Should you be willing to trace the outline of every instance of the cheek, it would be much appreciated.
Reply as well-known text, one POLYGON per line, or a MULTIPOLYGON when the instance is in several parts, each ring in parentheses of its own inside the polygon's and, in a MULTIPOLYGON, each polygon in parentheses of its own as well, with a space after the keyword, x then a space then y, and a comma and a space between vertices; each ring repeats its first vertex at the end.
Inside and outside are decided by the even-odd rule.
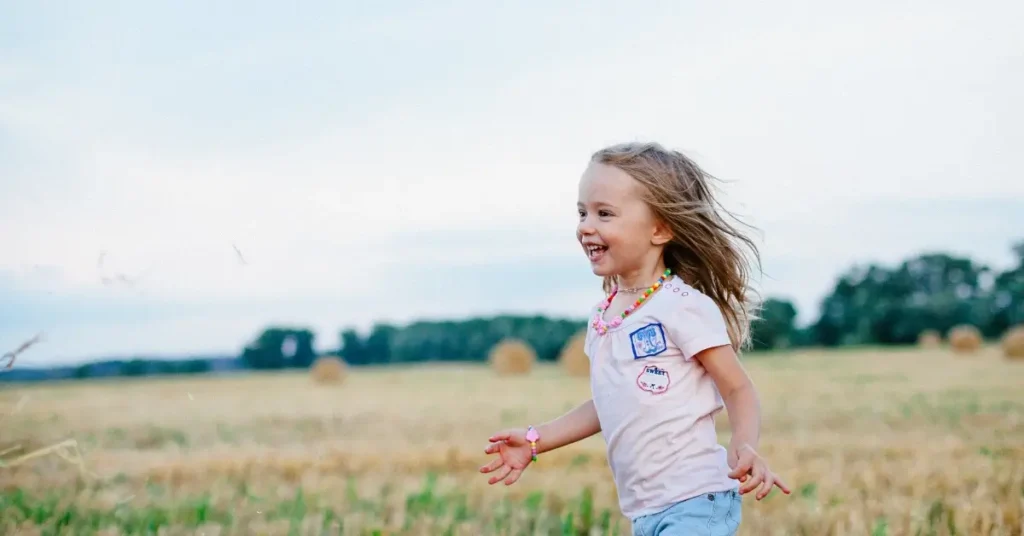
POLYGON ((620 233, 613 226, 605 224, 607 225, 601 226, 596 228, 599 235, 602 241, 609 246, 613 246, 618 245, 620 241, 619 239, 620 233))
POLYGON ((620 225, 610 225, 602 230, 602 236, 609 245, 615 245, 621 247, 636 248, 645 243, 649 239, 645 235, 644 230, 634 225, 618 224, 620 225))

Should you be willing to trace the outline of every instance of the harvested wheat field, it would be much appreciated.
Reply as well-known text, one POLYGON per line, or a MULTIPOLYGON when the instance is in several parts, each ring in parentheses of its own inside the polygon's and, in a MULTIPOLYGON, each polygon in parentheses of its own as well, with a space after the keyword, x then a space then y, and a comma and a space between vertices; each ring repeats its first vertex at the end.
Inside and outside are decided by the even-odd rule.
MULTIPOLYGON (((630 534, 628 522, 619 516, 600 436, 544 456, 513 486, 488 486, 477 468, 487 461, 482 452, 490 432, 552 418, 588 397, 588 379, 568 376, 555 364, 536 365, 526 376, 501 377, 484 365, 352 370, 343 385, 316 385, 307 373, 10 387, 0 389, 0 451, 7 462, 26 452, 67 439, 77 440, 87 473, 58 456, 48 455, 0 470, 0 534, 435 534, 439 535, 630 534)), ((795 491, 788 498, 776 490, 763 502, 744 499, 742 535, 1021 535, 1024 501, 1024 363, 1005 360, 994 346, 967 360, 941 349, 817 351, 749 357, 746 363, 761 392, 764 411, 763 453, 795 491)), ((724 415, 718 427, 728 433, 724 415)))

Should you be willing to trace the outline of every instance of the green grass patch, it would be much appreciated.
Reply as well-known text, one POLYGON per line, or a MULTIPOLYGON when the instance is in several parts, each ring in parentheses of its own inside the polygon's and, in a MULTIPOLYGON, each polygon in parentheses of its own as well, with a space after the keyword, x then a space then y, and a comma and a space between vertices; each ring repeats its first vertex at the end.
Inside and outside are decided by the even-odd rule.
POLYGON ((11 530, 33 528, 46 535, 90 533, 112 529, 123 535, 155 535, 168 528, 187 530, 217 524, 226 532, 245 533, 255 521, 287 524, 290 533, 299 534, 315 524, 320 534, 340 534, 351 516, 357 516, 360 527, 386 534, 413 532, 426 529, 432 534, 454 534, 468 529, 481 534, 531 535, 536 534, 574 535, 599 534, 618 534, 621 530, 617 512, 595 508, 592 489, 586 487, 570 500, 536 491, 519 501, 505 500, 485 506, 461 489, 440 489, 437 475, 429 474, 420 488, 398 497, 389 486, 370 496, 360 496, 354 480, 348 480, 343 500, 334 504, 299 487, 290 495, 273 499, 255 494, 245 485, 237 486, 233 497, 214 502, 209 494, 172 499, 162 491, 147 489, 142 496, 113 508, 91 503, 90 497, 80 495, 73 501, 55 492, 41 495, 18 490, 0 495, 0 529, 11 530))

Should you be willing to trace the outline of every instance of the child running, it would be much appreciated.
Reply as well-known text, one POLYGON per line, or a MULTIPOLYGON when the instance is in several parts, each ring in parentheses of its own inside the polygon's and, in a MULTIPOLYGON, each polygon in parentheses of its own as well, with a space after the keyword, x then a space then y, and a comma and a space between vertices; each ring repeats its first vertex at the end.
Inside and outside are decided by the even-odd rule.
POLYGON ((714 534, 735 535, 741 520, 741 495, 751 492, 761 501, 776 485, 787 495, 791 491, 758 453, 760 414, 758 395, 736 355, 749 341, 748 267, 739 246, 748 246, 757 258, 757 246, 723 218, 726 213, 712 193, 709 176, 686 156, 653 143, 611 145, 594 154, 579 183, 577 237, 596 275, 603 277, 606 296, 592 311, 584 346, 591 365, 591 399, 557 419, 536 426, 502 431, 491 436, 485 453, 498 455, 479 471, 493 474, 488 483, 514 484, 537 456, 602 432, 622 511, 632 522, 633 533, 640 536, 714 534), (728 412, 732 433, 727 449, 718 444, 713 417, 724 407, 728 412))

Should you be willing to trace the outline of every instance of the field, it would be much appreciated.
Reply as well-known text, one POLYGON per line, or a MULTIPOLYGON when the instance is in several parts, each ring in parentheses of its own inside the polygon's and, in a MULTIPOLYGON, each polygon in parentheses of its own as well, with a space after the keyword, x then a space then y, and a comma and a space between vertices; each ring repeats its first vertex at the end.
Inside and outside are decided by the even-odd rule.
MULTIPOLYGON (((314 386, 305 373, 0 387, 0 449, 5 459, 70 438, 78 442, 86 473, 59 456, 49 455, 0 470, 0 534, 510 534, 630 534, 629 525, 619 514, 600 436, 543 456, 515 486, 488 486, 479 471, 487 436, 498 429, 551 419, 589 397, 587 379, 571 378, 549 364, 524 378, 498 378, 483 366, 439 366, 356 370, 341 387, 314 386)), ((1024 362, 1006 362, 994 348, 965 358, 941 349, 818 351, 750 357, 745 362, 761 393, 764 415, 762 453, 795 490, 788 498, 776 490, 763 502, 744 499, 742 535, 1021 535, 1024 518, 1024 362)), ((728 442, 728 421, 719 419, 720 441, 728 442)))

